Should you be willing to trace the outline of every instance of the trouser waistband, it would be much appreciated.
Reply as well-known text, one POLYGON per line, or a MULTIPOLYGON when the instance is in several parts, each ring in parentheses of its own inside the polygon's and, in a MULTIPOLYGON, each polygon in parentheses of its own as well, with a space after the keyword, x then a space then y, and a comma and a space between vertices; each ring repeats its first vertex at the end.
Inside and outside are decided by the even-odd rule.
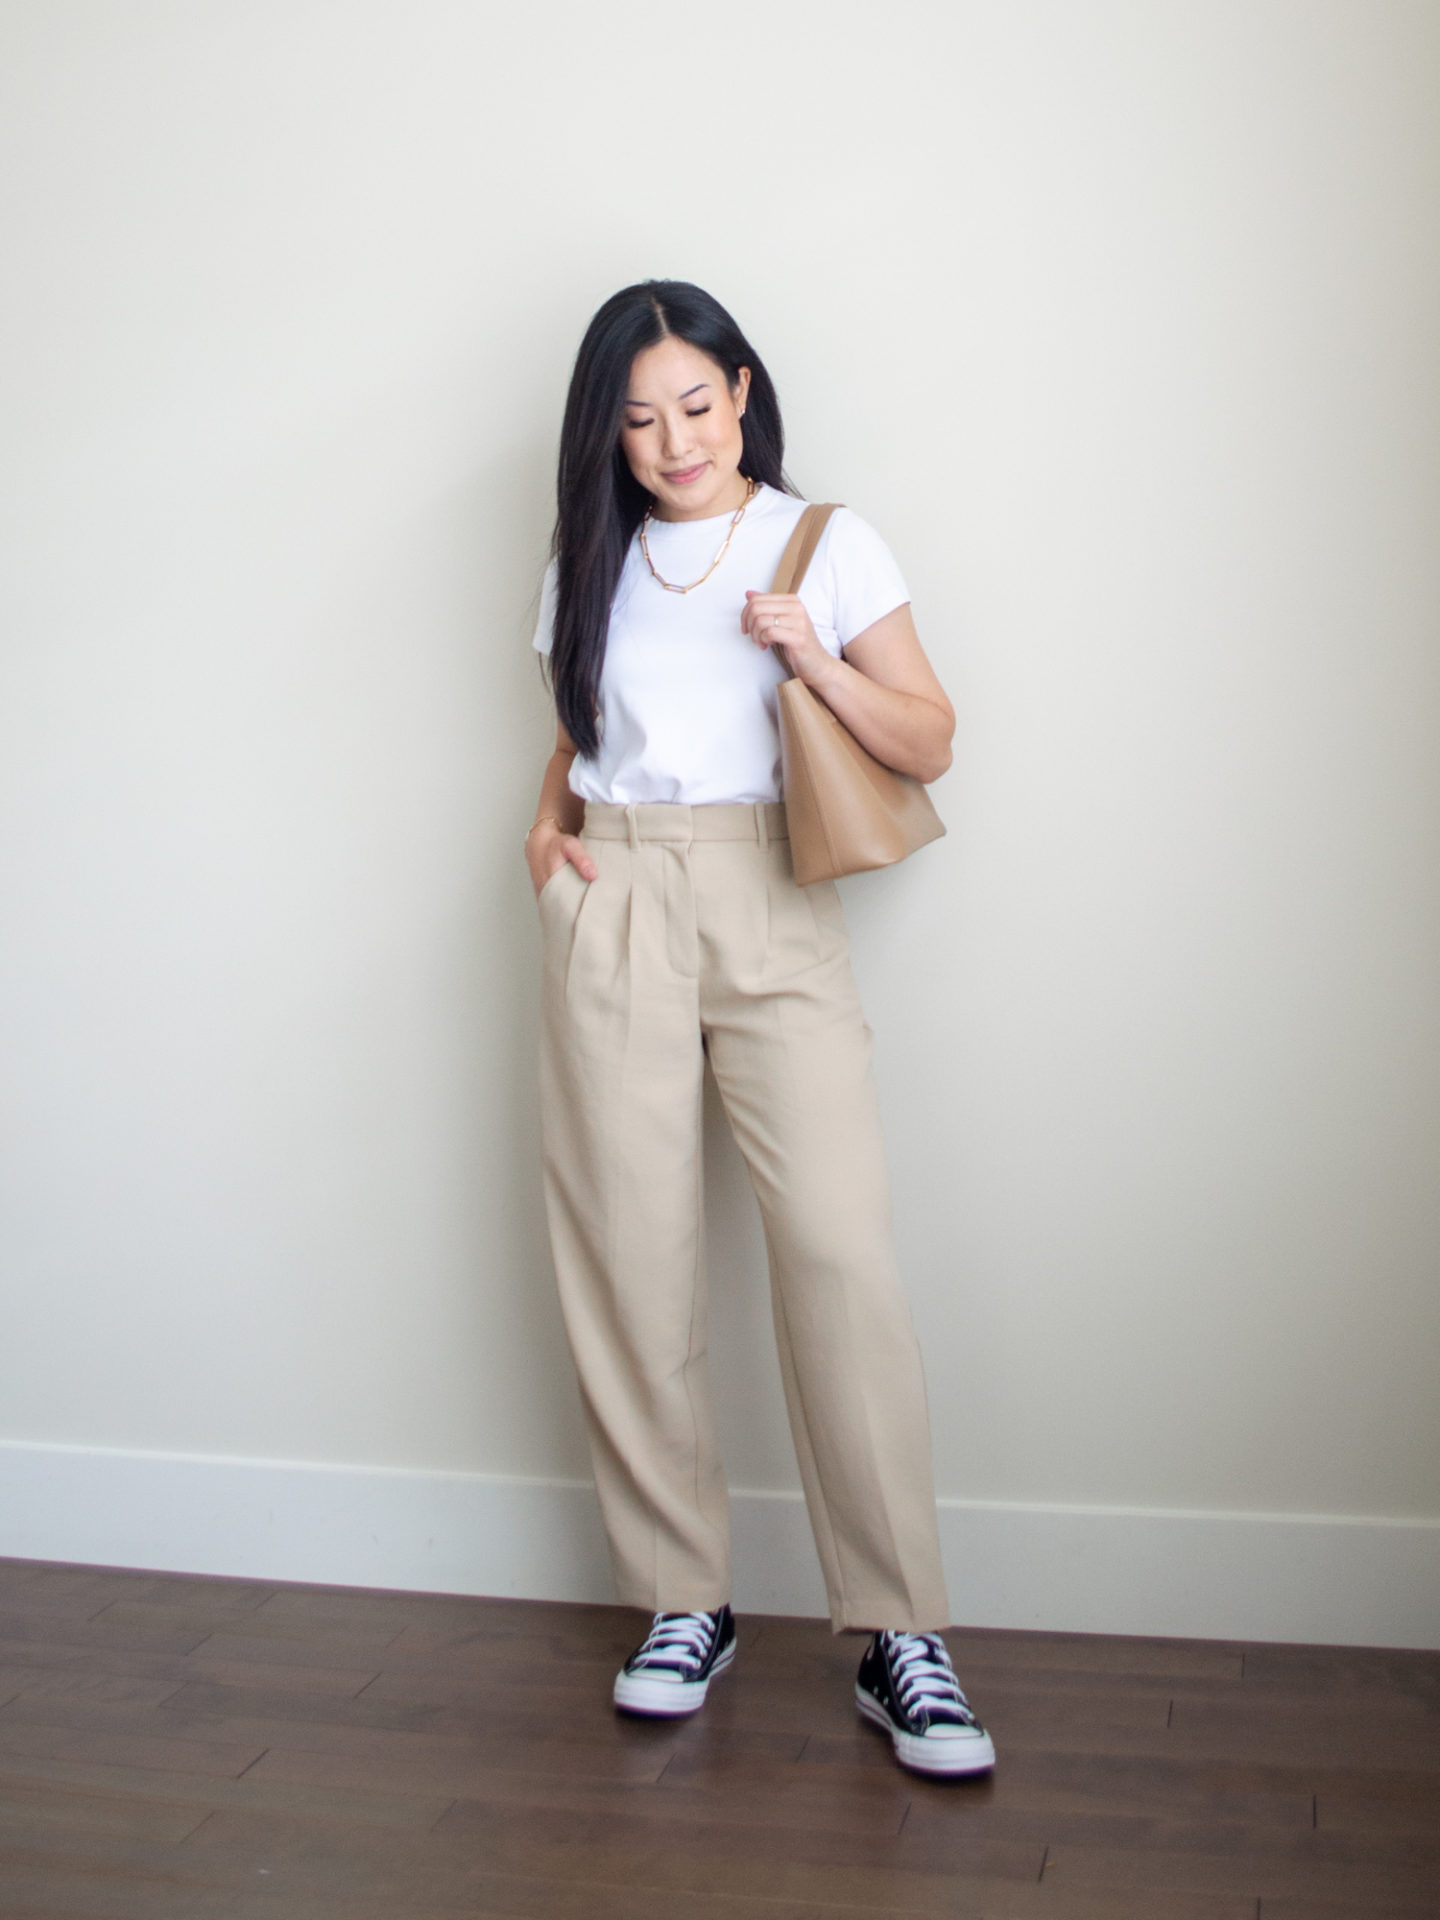
POLYGON ((674 803, 602 803, 586 800, 583 832, 594 838, 615 840, 676 842, 684 844, 709 840, 754 840, 763 846, 774 840, 789 838, 784 802, 724 803, 693 805, 674 803))

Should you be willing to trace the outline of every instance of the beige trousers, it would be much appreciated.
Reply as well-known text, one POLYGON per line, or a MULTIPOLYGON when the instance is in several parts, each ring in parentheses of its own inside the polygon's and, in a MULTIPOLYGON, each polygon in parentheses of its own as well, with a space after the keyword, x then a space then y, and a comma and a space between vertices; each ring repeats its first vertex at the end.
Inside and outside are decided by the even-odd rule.
POLYGON ((599 870, 590 883, 568 861, 545 884, 538 899, 543 949, 541 1072, 545 1196, 560 1296, 585 1408, 598 1493, 621 1601, 651 1611, 713 1610, 731 1598, 727 1496, 716 1447, 707 1358, 700 1126, 704 1057, 709 1061, 763 1214, 782 1376, 799 1465, 836 1631, 887 1627, 921 1632, 949 1624, 937 1535, 927 1409, 921 1363, 891 1244, 889 1192, 871 1063, 871 1037, 852 977, 842 905, 833 883, 795 884, 782 804, 587 806, 582 837, 599 870))

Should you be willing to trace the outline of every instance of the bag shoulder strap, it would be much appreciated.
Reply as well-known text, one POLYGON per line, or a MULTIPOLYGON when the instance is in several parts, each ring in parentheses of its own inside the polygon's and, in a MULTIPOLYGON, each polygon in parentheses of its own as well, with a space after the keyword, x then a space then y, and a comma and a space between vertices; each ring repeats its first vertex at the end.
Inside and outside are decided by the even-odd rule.
POLYGON ((838 509, 839 503, 809 504, 801 514, 782 556, 770 591, 779 594, 796 593, 804 579, 829 518, 838 509))
MULTIPOLYGON (((797 592, 805 577, 829 518, 838 508, 840 503, 808 504, 800 516, 780 560, 771 588, 772 593, 792 594, 797 592)), ((783 648, 776 648, 775 652, 788 677, 795 677, 783 648)))

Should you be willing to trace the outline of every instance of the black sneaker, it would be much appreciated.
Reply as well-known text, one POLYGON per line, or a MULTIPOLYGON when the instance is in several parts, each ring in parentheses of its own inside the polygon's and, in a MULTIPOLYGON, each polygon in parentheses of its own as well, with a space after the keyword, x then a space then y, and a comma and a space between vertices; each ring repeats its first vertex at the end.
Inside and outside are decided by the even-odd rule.
POLYGON ((960 1688, 943 1641, 938 1635, 885 1631, 875 1633, 862 1660, 856 1684, 856 1703, 861 1713, 890 1733, 896 1756, 903 1766, 932 1775, 964 1775, 988 1770, 996 1764, 993 1743, 971 1709, 960 1688))
POLYGON ((679 1717, 695 1712, 703 1705, 711 1679, 731 1664, 735 1649, 735 1627, 729 1604, 714 1612, 655 1614, 650 1633, 625 1663, 614 1684, 613 1696, 616 1707, 628 1713, 658 1717, 679 1717))

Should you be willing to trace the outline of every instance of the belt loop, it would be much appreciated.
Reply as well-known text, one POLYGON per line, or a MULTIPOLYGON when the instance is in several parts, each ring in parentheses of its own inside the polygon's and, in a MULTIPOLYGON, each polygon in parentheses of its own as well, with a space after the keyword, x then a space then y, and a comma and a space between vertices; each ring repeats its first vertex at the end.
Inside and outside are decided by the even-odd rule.
POLYGON ((769 842, 768 805, 764 800, 754 803, 757 831, 757 837, 759 845, 762 850, 768 850, 769 842))
POLYGON ((638 851, 640 844, 640 840, 638 824, 638 803, 631 802, 626 804, 625 809, 628 831, 629 844, 632 851, 638 851))

